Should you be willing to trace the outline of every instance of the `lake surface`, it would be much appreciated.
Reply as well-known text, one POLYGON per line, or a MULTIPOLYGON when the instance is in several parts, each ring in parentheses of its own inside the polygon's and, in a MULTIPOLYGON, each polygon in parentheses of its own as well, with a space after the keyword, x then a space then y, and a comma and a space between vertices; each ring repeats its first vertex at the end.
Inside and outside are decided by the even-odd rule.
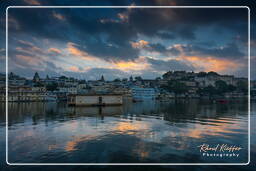
MULTIPOLYGON (((100 107, 70 107, 63 103, 57 103, 53 102, 49 103, 34 102, 24 103, 9 103, 9 123, 8 130, 9 136, 8 143, 9 147, 8 160, 11 163, 238 163, 246 163, 248 160, 248 101, 233 101, 226 104, 222 104, 198 100, 173 100, 168 102, 150 101, 134 103, 126 100, 124 106, 100 107), (208 144, 211 146, 226 144, 241 147, 242 149, 235 153, 240 155, 235 157, 227 156, 204 156, 199 147, 201 144, 208 144)), ((2 138, 5 130, 5 103, 1 103, 0 133, 2 138)), ((0 144, 3 145, 5 140, 1 139, 0 144)), ((252 108, 255 108, 256 103, 252 103, 252 108)))

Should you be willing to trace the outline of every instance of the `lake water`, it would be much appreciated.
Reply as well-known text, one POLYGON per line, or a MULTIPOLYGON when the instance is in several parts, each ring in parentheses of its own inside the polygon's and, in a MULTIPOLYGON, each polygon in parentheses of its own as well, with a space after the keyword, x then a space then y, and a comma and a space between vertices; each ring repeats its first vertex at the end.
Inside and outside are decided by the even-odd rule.
MULTIPOLYGON (((9 103, 9 125, 8 130, 9 136, 8 143, 9 147, 8 160, 11 163, 207 163, 246 163, 248 160, 248 101, 233 101, 226 104, 222 104, 198 100, 173 100, 168 102, 150 101, 134 103, 126 100, 123 106, 101 107, 70 107, 63 103, 43 103, 39 102, 27 103, 9 103), (199 146, 203 144, 207 144, 212 147, 224 144, 241 147, 241 151, 233 152, 239 156, 207 156, 201 152, 199 146)), ((1 102, 1 123, 0 127, 2 136, 5 129, 5 104, 1 102)), ((4 139, 1 139, 0 143, 4 145, 4 139)), ((255 108, 255 103, 252 103, 252 108, 255 108)))

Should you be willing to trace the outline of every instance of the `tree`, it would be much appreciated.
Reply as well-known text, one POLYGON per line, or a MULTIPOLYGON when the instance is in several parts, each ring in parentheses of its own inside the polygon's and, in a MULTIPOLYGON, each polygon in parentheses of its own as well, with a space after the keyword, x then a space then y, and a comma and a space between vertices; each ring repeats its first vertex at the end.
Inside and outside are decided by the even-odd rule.
POLYGON ((65 76, 61 76, 60 75, 59 79, 63 80, 68 78, 65 76))
POLYGON ((134 80, 138 81, 142 81, 143 80, 141 76, 138 76, 134 78, 136 79, 134 80))
POLYGON ((35 82, 34 85, 34 87, 43 87, 44 86, 43 83, 39 82, 35 82))
POLYGON ((183 94, 187 92, 188 92, 188 88, 184 83, 177 81, 169 81, 167 86, 163 88, 167 89, 166 90, 170 92, 174 92, 175 94, 176 97, 178 94, 183 94))
POLYGON ((204 77, 208 74, 205 72, 199 72, 197 76, 200 77, 204 77))
POLYGON ((215 72, 211 71, 206 74, 209 76, 219 76, 219 74, 215 72))
POLYGON ((245 95, 248 91, 248 82, 246 81, 238 81, 237 84, 237 89, 241 92, 245 93, 245 95))
POLYGON ((231 84, 229 84, 228 87, 228 92, 232 92, 236 90, 237 89, 236 86, 235 86, 231 84))
POLYGON ((169 71, 167 72, 162 75, 163 79, 168 79, 168 78, 172 73, 173 72, 169 71))
POLYGON ((118 78, 114 79, 114 82, 120 82, 122 81, 118 78))
POLYGON ((156 77, 155 81, 156 80, 157 81, 161 80, 161 77, 156 77))
POLYGON ((127 78, 123 78, 122 80, 123 82, 127 82, 129 80, 127 78))
POLYGON ((222 80, 219 80, 215 82, 215 86, 217 90, 217 92, 219 95, 223 95, 221 94, 225 93, 229 91, 228 86, 226 82, 222 80))
POLYGON ((56 83, 53 83, 46 85, 46 89, 49 91, 52 91, 57 90, 58 84, 56 83))
POLYGON ((215 95, 217 91, 216 88, 211 85, 208 86, 200 89, 198 91, 199 94, 208 95, 211 97, 211 96, 215 95))

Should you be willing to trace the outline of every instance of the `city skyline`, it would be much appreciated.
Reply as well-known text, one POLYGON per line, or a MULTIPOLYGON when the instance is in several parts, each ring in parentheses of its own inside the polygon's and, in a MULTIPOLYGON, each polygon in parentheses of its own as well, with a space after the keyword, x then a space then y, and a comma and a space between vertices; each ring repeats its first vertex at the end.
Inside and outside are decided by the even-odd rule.
MULTIPOLYGON (((91 79, 91 80, 85 77, 81 78, 82 77, 74 77, 66 75, 56 75, 44 74, 42 75, 37 72, 37 70, 34 74, 33 72, 31 77, 27 77, 23 75, 17 74, 19 73, 9 72, 8 74, 9 78, 11 75, 20 77, 21 78, 30 79, 30 80, 34 78, 36 74, 37 75, 38 75, 40 79, 48 79, 64 77, 78 80, 93 81, 97 81, 102 80, 102 76, 105 81, 113 81, 118 80, 122 81, 124 79, 131 79, 135 80, 136 78, 148 80, 152 80, 163 79, 163 75, 164 75, 170 72, 172 73, 176 73, 185 72, 185 74, 189 74, 193 73, 195 77, 196 76, 201 74, 201 75, 205 74, 205 76, 212 73, 213 74, 219 76, 227 76, 237 78, 248 79, 248 77, 237 77, 233 75, 223 74, 222 74, 212 71, 207 72, 203 71, 196 72, 192 71, 178 70, 175 70, 171 71, 167 71, 163 73, 164 74, 150 79, 142 77, 141 75, 131 75, 127 77, 116 77, 112 79, 106 79, 104 74, 98 75, 95 79, 91 79)), ((7 74, 3 73, 0 73, 1 74, 5 76, 7 74)), ((254 80, 250 79, 252 80, 250 81, 256 81, 254 80)))
POLYGON ((27 77, 32 77, 34 72, 38 72, 41 75, 64 75, 82 79, 87 78, 93 80, 97 79, 99 75, 104 75, 105 78, 109 80, 116 78, 126 78, 132 75, 150 79, 158 77, 168 70, 181 70, 198 72, 203 71, 207 72, 212 71, 222 74, 234 75, 238 77, 248 77, 247 31, 248 27, 248 12, 246 8, 223 9, 201 9, 152 9, 132 8, 102 9, 98 8, 92 9, 85 8, 73 9, 37 9, 27 8, 23 9, 11 8, 8 10, 9 16, 9 72, 21 73, 27 77), (45 13, 42 17, 41 13, 45 13))

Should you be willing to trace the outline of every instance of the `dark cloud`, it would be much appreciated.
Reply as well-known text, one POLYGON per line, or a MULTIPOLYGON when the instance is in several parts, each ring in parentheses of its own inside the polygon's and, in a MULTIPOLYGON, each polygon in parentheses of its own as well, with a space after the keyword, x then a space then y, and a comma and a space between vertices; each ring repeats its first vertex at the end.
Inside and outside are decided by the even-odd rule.
POLYGON ((156 33, 157 37, 164 39, 174 39, 178 37, 176 36, 175 35, 175 34, 164 32, 158 32, 156 33))
POLYGON ((164 61, 165 60, 160 60, 149 58, 147 58, 147 61, 150 63, 152 68, 158 71, 162 71, 177 70, 184 70, 188 71, 195 70, 195 68, 191 65, 184 62, 173 59, 172 60, 168 60, 164 61))
POLYGON ((212 47, 203 45, 200 43, 192 45, 193 44, 179 44, 175 46, 172 46, 168 48, 165 46, 159 43, 154 44, 150 44, 144 47, 144 49, 149 51, 152 52, 158 52, 162 54, 163 55, 170 55, 177 56, 181 54, 188 56, 202 56, 202 57, 206 56, 210 56, 220 58, 240 59, 242 59, 247 56, 245 55, 234 42, 227 44, 223 46, 217 46, 212 47))
MULTIPOLYGON (((9 9, 10 16, 18 23, 19 28, 18 32, 16 29, 11 27, 11 34, 13 31, 15 36, 19 33, 24 33, 36 36, 40 36, 46 38, 50 38, 62 41, 72 41, 85 47, 86 51, 90 54, 104 58, 109 59, 113 58, 125 60, 138 58, 139 50, 132 48, 129 42, 137 39, 139 35, 144 35, 150 37, 157 37, 167 39, 186 39, 191 40, 196 39, 195 32, 199 26, 209 27, 209 25, 218 25, 219 29, 222 28, 239 31, 241 34, 243 23, 247 24, 246 16, 247 12, 242 9, 156 9, 116 9, 77 9, 75 13, 72 9, 13 9, 9 9), (56 14, 66 19, 64 21, 53 16, 56 14), (128 18, 125 21, 117 15, 120 14, 128 18), (221 17, 220 14, 226 14, 221 17)), ((152 48, 160 51, 164 51, 159 45, 155 44, 152 48)))
POLYGON ((196 45, 180 45, 179 48, 185 55, 190 56, 210 56, 220 58, 240 59, 241 59, 245 57, 245 55, 244 53, 240 51, 239 47, 234 43, 230 43, 226 45, 225 46, 209 48, 196 45))
POLYGON ((17 26, 17 27, 13 26, 13 23, 8 20, 9 35, 12 36, 18 36, 24 34, 31 36, 39 37, 44 38, 55 39, 64 40, 68 40, 69 36, 67 32, 63 32, 68 28, 67 24, 63 23, 57 21, 57 19, 53 17, 53 12, 57 10, 50 9, 36 8, 37 9, 30 8, 32 9, 22 8, 9 8, 8 13, 8 15, 9 19, 14 20, 17 26))
POLYGON ((144 49, 148 49, 146 50, 153 52, 158 52, 164 55, 172 55, 176 56, 180 54, 180 52, 177 48, 171 47, 167 49, 165 46, 159 43, 154 44, 154 43, 150 44, 144 49))
MULTIPOLYGON (((133 48, 130 43, 140 40, 142 36, 154 40, 154 38, 169 42, 160 44, 152 41, 145 50, 158 52, 163 56, 173 55, 177 56, 184 52, 186 55, 213 56, 219 58, 241 59, 247 54, 240 50, 247 47, 247 9, 229 9, 225 8, 221 9, 211 9, 206 9, 9 9, 9 40, 22 37, 26 41, 32 37, 38 38, 38 40, 46 38, 53 42, 57 42, 65 45, 69 42, 73 42, 77 44, 77 48, 91 55, 108 60, 134 60, 140 56, 140 49, 133 48), (226 44, 227 42, 235 42, 225 35, 230 34, 234 35, 233 37, 239 36, 235 43, 226 44), (173 46, 172 42, 183 44, 178 48, 173 46), (205 36, 204 40, 199 39, 201 34, 205 36), (217 36, 218 39, 213 44, 213 41, 217 36), (208 32, 209 27, 213 32, 208 32), (219 44, 225 44, 222 48, 219 44)), ((213 1, 181 0, 169 1, 149 0, 131 1, 101 0, 97 1, 91 0, 85 1, 75 0, 71 2, 66 0, 60 1, 50 0, 34 0, 43 5, 129 5, 133 3, 137 5, 240 5, 244 5, 249 2, 233 2, 225 0, 219 2, 213 1)), ((14 63, 20 60, 15 60, 17 47, 29 49, 30 48, 38 53, 34 56, 20 51, 19 54, 33 57, 46 55, 46 52, 38 50, 42 48, 40 45, 34 45, 30 47, 17 43, 9 42, 9 56, 13 58, 14 63)), ((174 60, 168 61, 160 61, 153 59, 148 59, 155 71, 167 69, 172 66, 177 65, 177 68, 190 70, 191 66, 174 60)), ((28 5, 27 1, 7 1, 1 4, 1 26, 4 26, 5 20, 5 8, 9 5, 28 5)), ((1 41, 0 47, 5 47, 5 27, 1 27, 0 34, 1 41)), ((252 30, 252 41, 255 40, 255 31, 252 30)), ((111 72, 118 75, 120 70, 111 72)), ((254 20, 251 21, 252 29, 254 26, 254 20)), ((19 63, 25 66, 30 67, 25 63, 19 63)), ((251 13, 254 18, 256 13, 251 13)), ((55 54, 47 54, 52 57, 55 54)), ((147 70, 142 74, 146 75, 147 70)), ((96 73, 101 71, 94 70, 96 73)), ((156 71, 154 75, 159 74, 156 71)), ((57 68, 51 67, 57 70, 57 68)))
POLYGON ((34 75, 35 72, 38 72, 41 77, 46 77, 46 75, 53 76, 59 76, 63 74, 64 72, 61 68, 56 66, 56 65, 49 61, 49 62, 38 63, 38 65, 42 65, 41 66, 40 70, 38 67, 34 66, 32 66, 25 61, 21 60, 16 60, 15 62, 11 59, 10 58, 9 63, 8 71, 11 72, 11 71, 19 75, 30 78, 34 75))
POLYGON ((176 19, 176 9, 133 9, 128 15, 128 20, 129 24, 133 26, 140 34, 143 34, 150 37, 152 36, 161 37, 165 36, 165 38, 169 38, 173 39, 174 37, 178 38, 187 39, 194 39, 195 37, 194 32, 196 28, 196 25, 190 25, 190 28, 188 29, 186 22, 182 21, 181 22, 176 19), (172 36, 175 35, 177 36, 172 36))
POLYGON ((203 48, 197 47, 194 49, 203 55, 211 55, 216 57, 225 58, 231 58, 236 59, 245 57, 245 54, 239 50, 239 48, 236 44, 232 43, 230 43, 223 47, 213 48, 203 48))
MULTIPOLYGON (((78 14, 70 12, 70 9, 55 10, 49 9, 14 9, 10 8, 9 13, 17 22, 19 26, 18 31, 14 28, 10 27, 10 36, 17 36, 17 34, 28 34, 32 36, 50 39, 54 39, 61 42, 65 41, 67 42, 71 41, 83 46, 87 53, 107 59, 114 58, 120 58, 124 60, 133 59, 138 57, 138 51, 130 46, 129 40, 136 39, 137 35, 135 31, 128 25, 112 22, 101 23, 100 20, 105 16, 95 17, 91 17, 91 14, 100 10, 101 9, 77 9, 80 10, 78 14), (57 13, 62 16, 65 20, 58 21, 59 19, 54 18, 53 15, 57 13), (49 27, 50 24, 53 27, 49 27), (40 15, 43 13, 45 15, 40 15)), ((111 10, 106 9, 106 12, 111 11, 111 10)))

